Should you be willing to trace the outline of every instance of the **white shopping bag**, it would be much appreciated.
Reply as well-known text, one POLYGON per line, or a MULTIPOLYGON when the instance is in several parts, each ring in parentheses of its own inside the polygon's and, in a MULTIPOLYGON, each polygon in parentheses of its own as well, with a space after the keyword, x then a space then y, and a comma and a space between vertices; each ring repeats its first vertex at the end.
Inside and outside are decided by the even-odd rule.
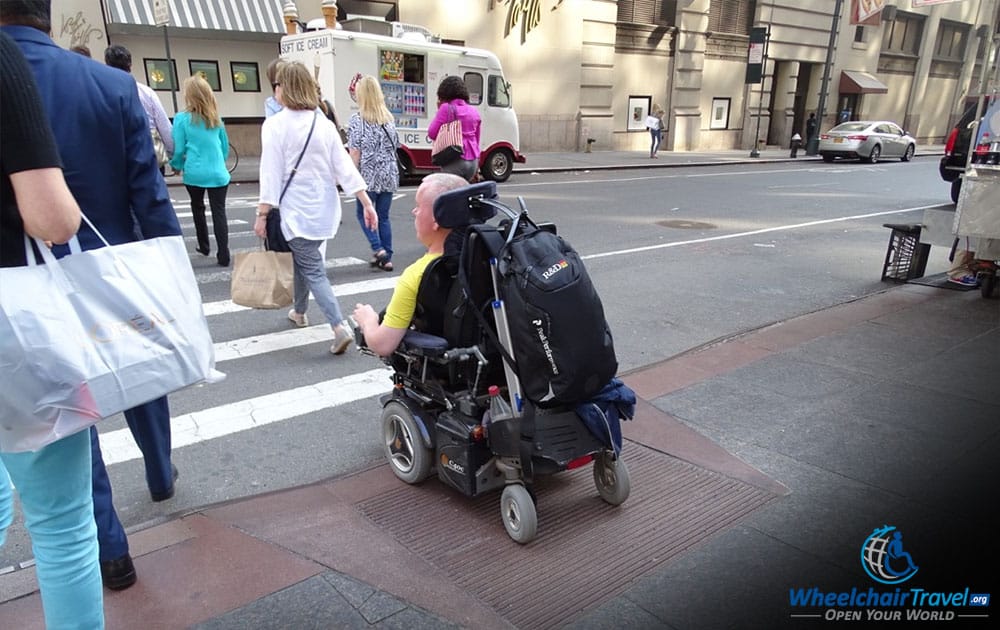
POLYGON ((181 235, 157 238, 75 253, 58 260, 44 245, 38 244, 46 265, 32 265, 0 269, 0 410, 0 452, 34 451, 56 440, 86 428, 107 417, 195 383, 220 380, 225 376, 216 371, 213 346, 201 305, 201 298, 181 235))

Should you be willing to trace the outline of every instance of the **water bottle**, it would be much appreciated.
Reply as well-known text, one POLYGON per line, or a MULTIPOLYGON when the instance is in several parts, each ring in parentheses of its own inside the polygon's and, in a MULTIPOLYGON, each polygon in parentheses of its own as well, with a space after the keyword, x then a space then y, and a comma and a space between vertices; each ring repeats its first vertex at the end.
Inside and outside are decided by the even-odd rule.
POLYGON ((494 423, 510 420, 513 416, 512 410, 506 399, 500 393, 499 386, 493 385, 488 388, 488 393, 490 398, 489 415, 489 422, 494 423))

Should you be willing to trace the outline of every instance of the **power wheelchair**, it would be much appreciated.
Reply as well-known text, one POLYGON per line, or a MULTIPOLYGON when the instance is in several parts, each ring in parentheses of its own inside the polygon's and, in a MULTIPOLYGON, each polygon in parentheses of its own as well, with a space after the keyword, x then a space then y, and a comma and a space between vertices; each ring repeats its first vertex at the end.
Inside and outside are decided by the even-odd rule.
MULTIPOLYGON (((381 398, 381 435, 386 457, 395 476, 409 484, 418 484, 430 476, 434 468, 440 480, 471 498, 501 488, 501 519, 510 538, 522 544, 532 541, 537 534, 537 515, 532 484, 535 476, 555 473, 593 463, 593 477, 599 497, 615 507, 626 500, 630 491, 629 471, 620 455, 619 414, 631 418, 631 409, 602 407, 598 414, 604 431, 591 431, 573 406, 544 407, 522 398, 516 367, 511 362, 506 316, 496 274, 496 252, 490 252, 471 225, 488 222, 500 215, 498 230, 505 237, 525 224, 526 210, 522 199, 517 212, 498 201, 495 182, 483 182, 444 193, 434 203, 434 217, 439 226, 452 229, 442 256, 429 263, 420 283, 413 323, 392 355, 381 359, 393 369, 393 390, 381 398), (490 393, 498 392, 509 401, 513 417, 495 418, 490 414, 490 393)), ((360 330, 355 328, 358 348, 371 356, 360 330)), ((530 223, 535 228, 555 230, 555 225, 530 223)))

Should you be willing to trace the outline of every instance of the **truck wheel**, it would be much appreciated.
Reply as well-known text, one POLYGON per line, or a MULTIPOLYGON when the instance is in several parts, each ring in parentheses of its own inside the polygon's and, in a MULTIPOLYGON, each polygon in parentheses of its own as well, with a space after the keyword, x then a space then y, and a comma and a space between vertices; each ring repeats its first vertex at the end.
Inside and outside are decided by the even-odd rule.
POLYGON ((951 190, 950 192, 951 198, 954 203, 958 202, 960 194, 962 178, 960 177, 951 182, 951 190))
POLYGON ((492 180, 498 182, 505 182, 511 174, 513 169, 513 154, 509 149, 501 148, 493 151, 488 155, 482 166, 481 173, 484 179, 492 180))

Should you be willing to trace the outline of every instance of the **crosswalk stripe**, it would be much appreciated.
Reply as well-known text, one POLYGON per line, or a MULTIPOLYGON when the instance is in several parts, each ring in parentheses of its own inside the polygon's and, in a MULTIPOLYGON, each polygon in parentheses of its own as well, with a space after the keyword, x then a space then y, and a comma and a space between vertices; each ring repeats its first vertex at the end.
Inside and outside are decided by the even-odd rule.
MULTIPOLYGON (((174 449, 217 438, 386 393, 391 389, 391 369, 381 368, 231 403, 171 418, 171 442, 174 449)), ((137 459, 142 456, 128 428, 100 434, 101 449, 106 466, 137 459)))
MULTIPOLYGON (((398 276, 391 276, 373 280, 361 281, 332 285, 333 292, 339 299, 346 296, 393 289, 398 281, 398 276)), ((206 317, 221 315, 252 309, 238 305, 229 300, 224 300, 215 302, 203 303, 203 311, 206 317)), ((342 308, 346 307, 342 304, 342 308)))
POLYGON ((214 350, 216 363, 274 352, 324 341, 330 343, 334 334, 327 323, 300 329, 291 329, 228 341, 214 344, 214 350))

